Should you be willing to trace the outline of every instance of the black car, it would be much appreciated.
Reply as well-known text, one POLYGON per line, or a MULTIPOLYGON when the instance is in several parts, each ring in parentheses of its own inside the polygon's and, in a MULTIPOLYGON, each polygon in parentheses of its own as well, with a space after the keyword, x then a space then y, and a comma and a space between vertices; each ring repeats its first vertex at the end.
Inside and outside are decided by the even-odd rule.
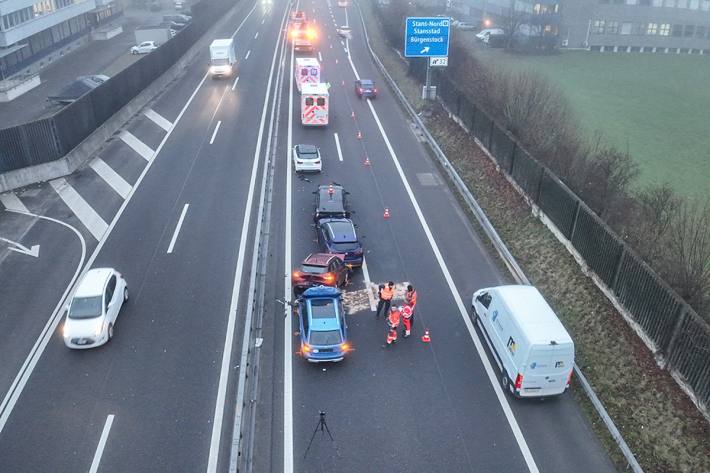
POLYGON ((318 241, 324 253, 344 255, 344 262, 350 267, 361 266, 363 262, 363 249, 361 244, 358 239, 354 226, 351 220, 343 218, 327 218, 319 221, 317 225, 317 233, 318 241))
POLYGON ((340 185, 336 183, 325 185, 320 185, 315 193, 315 200, 314 221, 315 223, 324 218, 350 218, 351 213, 349 210, 347 199, 348 192, 340 185))
POLYGON ((355 80, 355 89, 356 95, 361 98, 365 97, 376 98, 378 91, 373 80, 366 79, 355 80))

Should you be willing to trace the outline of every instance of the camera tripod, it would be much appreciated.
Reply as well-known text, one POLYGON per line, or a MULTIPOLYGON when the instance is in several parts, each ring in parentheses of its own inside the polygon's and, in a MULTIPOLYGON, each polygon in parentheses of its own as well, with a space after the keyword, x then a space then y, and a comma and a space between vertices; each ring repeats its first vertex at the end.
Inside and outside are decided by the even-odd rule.
POLYGON ((320 430, 323 438, 326 431, 331 441, 334 441, 334 439, 330 432, 326 422, 326 413, 323 411, 319 411, 319 419, 318 423, 315 428, 312 436, 310 440, 307 448, 304 454, 304 459, 305 459, 315 437, 316 433, 320 430))

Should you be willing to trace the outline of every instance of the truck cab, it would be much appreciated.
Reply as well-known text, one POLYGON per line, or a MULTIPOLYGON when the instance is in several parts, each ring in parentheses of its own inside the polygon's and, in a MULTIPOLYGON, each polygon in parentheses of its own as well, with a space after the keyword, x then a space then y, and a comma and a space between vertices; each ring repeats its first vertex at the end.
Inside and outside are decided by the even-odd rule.
POLYGON ((234 72, 236 61, 236 54, 234 46, 234 40, 230 38, 228 39, 217 39, 212 42, 210 46, 210 67, 209 72, 213 78, 225 76, 231 76, 234 72))

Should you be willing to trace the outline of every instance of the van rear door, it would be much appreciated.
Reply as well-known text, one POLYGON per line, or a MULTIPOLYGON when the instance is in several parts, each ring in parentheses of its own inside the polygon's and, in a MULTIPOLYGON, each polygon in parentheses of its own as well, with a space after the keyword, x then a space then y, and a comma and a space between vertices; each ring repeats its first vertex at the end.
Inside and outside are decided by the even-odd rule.
POLYGON ((574 349, 573 344, 532 345, 526 366, 520 396, 542 396, 559 394, 564 392, 570 371, 572 367, 574 358, 574 349))

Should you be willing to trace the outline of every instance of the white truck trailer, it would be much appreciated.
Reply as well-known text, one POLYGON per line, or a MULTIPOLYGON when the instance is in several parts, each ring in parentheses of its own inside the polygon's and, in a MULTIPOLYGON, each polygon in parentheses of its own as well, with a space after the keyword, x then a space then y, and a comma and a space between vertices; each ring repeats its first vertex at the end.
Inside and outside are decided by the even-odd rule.
POLYGON ((214 39, 210 46, 210 67, 209 72, 213 78, 224 76, 231 76, 234 72, 236 65, 236 54, 234 44, 234 40, 230 38, 231 39, 214 39))

